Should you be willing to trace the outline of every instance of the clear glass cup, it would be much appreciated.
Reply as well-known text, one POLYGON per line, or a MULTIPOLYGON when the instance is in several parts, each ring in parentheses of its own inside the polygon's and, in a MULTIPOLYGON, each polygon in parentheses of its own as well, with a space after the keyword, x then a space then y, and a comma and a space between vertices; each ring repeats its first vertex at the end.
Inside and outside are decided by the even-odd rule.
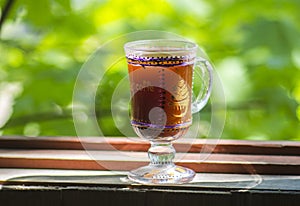
POLYGON ((177 40, 156 39, 152 40, 143 40, 126 43, 124 46, 127 60, 131 94, 131 124, 134 130, 139 137, 149 140, 151 145, 148 151, 148 156, 150 160, 149 165, 130 171, 128 176, 130 180, 144 184, 159 184, 186 183, 192 180, 195 175, 194 171, 188 168, 178 166, 173 163, 175 152, 172 142, 186 134, 192 123, 192 114, 200 111, 206 104, 209 98, 212 87, 212 71, 213 67, 209 61, 203 57, 197 56, 198 46, 192 42, 177 40), (192 99, 193 76, 195 72, 201 76, 201 90, 194 98, 194 103, 192 99))

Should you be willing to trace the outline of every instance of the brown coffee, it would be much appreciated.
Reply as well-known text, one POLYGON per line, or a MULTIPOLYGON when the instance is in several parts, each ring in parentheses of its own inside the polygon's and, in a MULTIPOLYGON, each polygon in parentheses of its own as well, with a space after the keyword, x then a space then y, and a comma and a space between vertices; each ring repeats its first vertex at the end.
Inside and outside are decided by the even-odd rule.
POLYGON ((152 59, 148 61, 139 62, 128 60, 128 67, 131 92, 131 123, 138 135, 145 138, 161 140, 161 141, 175 139, 186 133, 192 122, 191 107, 191 94, 193 70, 193 64, 181 61, 174 58, 168 61, 165 59, 152 59))

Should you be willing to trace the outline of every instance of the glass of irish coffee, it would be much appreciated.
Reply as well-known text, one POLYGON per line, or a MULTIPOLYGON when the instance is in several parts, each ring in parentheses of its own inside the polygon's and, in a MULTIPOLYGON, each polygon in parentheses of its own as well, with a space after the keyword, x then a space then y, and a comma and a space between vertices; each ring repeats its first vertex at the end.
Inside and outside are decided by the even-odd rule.
POLYGON ((128 66, 131 95, 131 124, 134 130, 139 137, 149 140, 151 145, 148 151, 148 156, 150 160, 149 165, 130 171, 128 176, 130 180, 144 184, 167 184, 186 183, 192 180, 195 175, 194 171, 188 168, 182 167, 174 164, 175 150, 171 142, 186 134, 192 123, 192 114, 198 112, 204 107, 208 100, 211 92, 212 84, 212 65, 206 58, 197 56, 198 46, 194 43, 188 41, 161 39, 156 39, 152 40, 143 40, 126 43, 124 47, 128 66), (200 92, 197 95, 192 92, 194 73, 200 74, 201 78, 200 92))

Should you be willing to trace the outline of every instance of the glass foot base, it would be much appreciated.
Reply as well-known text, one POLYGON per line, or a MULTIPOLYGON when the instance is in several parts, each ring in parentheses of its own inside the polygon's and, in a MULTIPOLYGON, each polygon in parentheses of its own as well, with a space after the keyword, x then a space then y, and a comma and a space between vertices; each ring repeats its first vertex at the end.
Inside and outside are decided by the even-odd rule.
POLYGON ((195 176, 195 172, 193 170, 173 164, 149 164, 149 165, 133 170, 129 173, 128 178, 132 181, 143 184, 181 184, 190 182, 194 177, 195 176))

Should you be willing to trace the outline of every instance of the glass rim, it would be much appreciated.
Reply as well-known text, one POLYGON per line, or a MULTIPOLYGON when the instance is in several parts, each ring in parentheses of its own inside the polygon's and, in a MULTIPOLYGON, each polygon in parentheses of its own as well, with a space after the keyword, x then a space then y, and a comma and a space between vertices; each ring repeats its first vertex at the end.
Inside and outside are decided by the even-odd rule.
POLYGON ((198 47, 198 45, 190 41, 185 40, 167 39, 149 39, 145 40, 139 40, 135 41, 127 42, 124 46, 125 51, 140 52, 152 53, 163 52, 188 52, 195 51, 198 47))

